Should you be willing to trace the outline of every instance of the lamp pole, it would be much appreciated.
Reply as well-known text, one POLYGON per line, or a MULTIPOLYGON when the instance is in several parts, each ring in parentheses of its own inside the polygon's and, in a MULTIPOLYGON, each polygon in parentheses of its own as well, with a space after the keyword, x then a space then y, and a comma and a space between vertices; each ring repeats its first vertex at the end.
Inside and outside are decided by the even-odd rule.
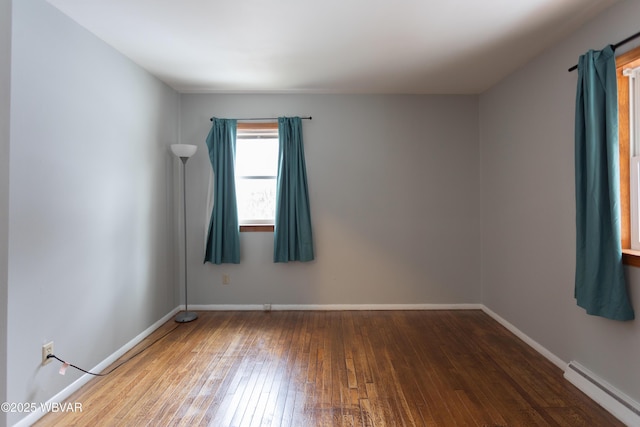
POLYGON ((183 234, 184 252, 183 256, 184 264, 185 310, 181 312, 176 316, 175 321, 179 323, 185 323, 190 322, 198 318, 197 313, 188 311, 188 290, 187 281, 188 277, 187 258, 187 229, 186 206, 186 164, 188 160, 196 151, 197 147, 193 145, 181 144, 175 144, 171 146, 171 148, 174 154, 179 157, 182 162, 183 174, 182 172, 183 190, 182 194, 183 202, 183 234))

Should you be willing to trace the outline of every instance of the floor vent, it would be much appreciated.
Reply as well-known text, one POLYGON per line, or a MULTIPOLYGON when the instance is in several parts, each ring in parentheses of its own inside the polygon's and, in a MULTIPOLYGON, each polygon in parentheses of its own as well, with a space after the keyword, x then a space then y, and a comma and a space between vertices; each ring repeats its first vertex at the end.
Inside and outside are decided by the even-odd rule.
POLYGON ((567 366, 564 373, 565 378, 627 425, 634 426, 640 425, 640 405, 628 396, 598 377, 575 361, 571 361, 567 366))

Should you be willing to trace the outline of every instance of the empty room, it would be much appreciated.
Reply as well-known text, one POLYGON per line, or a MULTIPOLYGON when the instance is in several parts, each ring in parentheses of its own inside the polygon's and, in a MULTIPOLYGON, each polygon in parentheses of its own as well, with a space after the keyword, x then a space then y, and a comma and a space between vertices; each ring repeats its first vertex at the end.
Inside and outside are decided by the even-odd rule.
POLYGON ((138 0, 0 0, 0 362, 1 426, 269 425, 274 426, 511 426, 640 425, 640 327, 633 314, 640 306, 640 204, 639 200, 640 118, 640 0, 336 1, 319 2, 190 0, 181 2, 138 0))

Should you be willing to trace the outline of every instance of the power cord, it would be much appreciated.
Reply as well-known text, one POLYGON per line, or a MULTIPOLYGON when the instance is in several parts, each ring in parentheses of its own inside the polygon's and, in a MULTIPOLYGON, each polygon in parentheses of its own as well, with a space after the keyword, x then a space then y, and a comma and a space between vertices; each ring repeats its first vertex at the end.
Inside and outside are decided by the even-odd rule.
POLYGON ((148 349, 167 336, 179 327, 182 323, 178 323, 176 326, 159 337, 142 349, 127 359, 123 361, 114 367, 106 373, 94 373, 86 370, 75 365, 69 363, 52 354, 47 355, 47 359, 53 358, 61 362, 65 366, 69 366, 74 368, 82 372, 95 376, 106 376, 110 374, 120 367, 133 359, 148 349))

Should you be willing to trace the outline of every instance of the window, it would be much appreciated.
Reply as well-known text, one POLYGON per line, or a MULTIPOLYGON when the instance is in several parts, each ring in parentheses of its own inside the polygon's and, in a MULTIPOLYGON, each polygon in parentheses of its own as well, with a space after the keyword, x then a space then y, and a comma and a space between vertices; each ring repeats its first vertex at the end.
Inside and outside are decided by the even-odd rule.
POLYGON ((640 142, 638 129, 640 108, 640 82, 638 79, 640 76, 640 67, 634 68, 623 68, 623 75, 628 77, 628 97, 629 95, 628 110, 629 121, 628 128, 629 162, 630 222, 630 248, 634 250, 640 250, 639 210, 640 206, 640 199, 639 195, 640 189, 639 181, 640 176, 639 171, 640 161, 640 142))
POLYGON ((276 185, 278 158, 278 123, 238 123, 237 128, 236 151, 236 191, 240 231, 272 231, 275 219, 276 185))
POLYGON ((640 188, 639 184, 640 158, 640 79, 640 47, 616 57, 618 95, 620 162, 621 237, 623 252, 623 261, 627 264, 640 266, 640 188))

